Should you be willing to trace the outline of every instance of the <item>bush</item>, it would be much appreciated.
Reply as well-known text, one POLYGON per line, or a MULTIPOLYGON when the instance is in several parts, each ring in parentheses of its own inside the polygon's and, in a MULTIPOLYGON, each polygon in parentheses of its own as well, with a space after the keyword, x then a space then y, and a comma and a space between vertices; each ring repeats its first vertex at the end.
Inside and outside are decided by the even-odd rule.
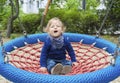
POLYGON ((10 15, 10 7, 4 7, 3 11, 4 9, 4 14, 0 15, 0 28, 1 30, 5 30, 7 28, 6 24, 7 26, 8 19, 10 15))
POLYGON ((40 24, 40 16, 35 14, 26 14, 20 17, 21 21, 21 25, 20 23, 18 19, 16 19, 14 23, 14 27, 12 28, 14 28, 14 32, 22 32, 24 27, 25 29, 28 33, 35 33, 37 29, 37 28, 40 24), (22 23, 23 27, 21 26, 22 23))
MULTIPOLYGON (((63 0, 57 0, 53 1, 56 3, 52 4, 51 5, 47 14, 46 19, 45 17, 44 28, 47 24, 48 20, 52 18, 53 17, 59 17, 64 23, 67 28, 67 32, 82 33, 94 33, 96 28, 98 31, 103 18, 99 21, 96 9, 96 5, 97 6, 99 5, 98 1, 94 0, 86 0, 87 4, 86 3, 86 8, 85 10, 79 9, 78 11, 78 6, 81 7, 80 3, 78 2, 81 0, 66 0, 67 4, 64 7, 64 9, 59 6, 58 7, 57 1, 65 1, 63 0), (90 9, 91 8, 93 9, 90 9)), ((39 24, 40 26, 41 17, 42 17, 41 13, 36 15, 37 14, 22 14, 24 13, 20 11, 20 18, 23 25, 28 33, 32 33, 39 32, 38 30, 39 24)), ((112 24, 112 26, 114 31, 116 31, 120 26, 119 27, 120 21, 119 22, 120 15, 118 14, 120 10, 118 7, 120 6, 119 1, 118 1, 114 3, 112 8, 111 9, 110 14, 109 14, 107 19, 105 23, 103 28, 106 29, 110 28, 112 24)), ((4 15, 0 15, 0 30, 6 30, 7 26, 8 19, 11 13, 11 9, 10 6, 6 6, 3 10, 5 10, 5 14, 4 15)), ((14 22, 13 26, 13 30, 11 30, 15 33, 20 33, 23 31, 17 18, 14 22)), ((111 1, 107 0, 109 3, 106 4, 109 5, 111 1)), ((42 33, 42 26, 40 29, 42 33)), ((43 11, 43 10, 44 9, 40 10, 43 11)), ((104 15, 101 16, 104 17, 104 15)))
POLYGON ((97 28, 95 27, 99 25, 97 25, 98 19, 98 17, 93 12, 87 11, 80 11, 73 9, 70 10, 66 9, 50 9, 46 18, 46 21, 44 25, 46 25, 49 19, 51 19, 53 17, 59 17, 63 22, 67 28, 67 32, 82 33, 88 33, 88 29, 90 29, 90 32, 93 33, 94 31, 93 32, 94 29, 92 28, 97 28))

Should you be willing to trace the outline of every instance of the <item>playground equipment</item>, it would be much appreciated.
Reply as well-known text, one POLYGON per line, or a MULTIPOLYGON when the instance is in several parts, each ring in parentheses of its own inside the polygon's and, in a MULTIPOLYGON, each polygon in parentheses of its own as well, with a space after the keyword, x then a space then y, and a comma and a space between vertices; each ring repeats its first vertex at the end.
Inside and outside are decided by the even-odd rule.
POLYGON ((75 68, 73 66, 73 71, 67 75, 51 75, 47 73, 46 74, 41 72, 39 68, 40 68, 39 60, 41 48, 44 41, 45 41, 47 34, 38 34, 28 35, 27 37, 23 37, 17 38, 8 42, 3 45, 5 46, 0 47, 0 74, 9 80, 14 82, 17 83, 51 83, 59 83, 57 82, 63 83, 63 82, 67 83, 71 82, 72 83, 107 83, 113 80, 119 76, 120 76, 120 58, 119 53, 116 54, 114 53, 117 47, 117 52, 120 50, 115 44, 100 38, 82 34, 68 33, 63 34, 68 37, 70 41, 71 41, 75 51, 79 65, 79 66, 75 68), (109 58, 111 55, 111 57, 115 55, 114 54, 116 55, 116 58, 109 58), (110 65, 112 59, 112 62, 114 59, 114 64, 113 62, 111 63, 115 65, 110 65))
MULTIPOLYGON (((69 39, 72 44, 73 48, 74 48, 77 59, 79 65, 77 67, 73 67, 71 72, 69 74, 65 75, 49 75, 51 74, 41 72, 40 67, 39 61, 40 59, 40 54, 42 46, 45 40, 46 40, 47 34, 43 33, 44 34, 37 34, 27 35, 25 30, 23 28, 25 36, 14 39, 4 44, 3 43, 2 37, 0 37, 1 42, 0 53, 0 75, 13 82, 18 83, 70 83, 68 82, 75 83, 107 83, 115 79, 119 76, 120 76, 120 51, 119 44, 117 45, 110 42, 99 37, 100 33, 101 30, 107 17, 107 13, 99 30, 97 34, 97 36, 92 36, 83 34, 71 33, 65 33, 64 35, 69 39)), ((41 26, 42 24, 44 19, 46 14, 45 13, 42 21, 41 22, 41 26)), ((68 55, 67 58, 68 59, 69 59, 68 55)))

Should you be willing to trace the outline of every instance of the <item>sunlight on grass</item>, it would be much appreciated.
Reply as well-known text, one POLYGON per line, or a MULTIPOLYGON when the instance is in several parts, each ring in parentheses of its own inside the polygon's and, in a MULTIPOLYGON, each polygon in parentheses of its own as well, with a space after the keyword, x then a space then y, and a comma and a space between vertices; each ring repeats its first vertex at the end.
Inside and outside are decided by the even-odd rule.
POLYGON ((101 36, 104 40, 105 39, 112 42, 117 44, 118 42, 118 37, 120 36, 114 35, 115 36, 111 35, 103 35, 101 36))

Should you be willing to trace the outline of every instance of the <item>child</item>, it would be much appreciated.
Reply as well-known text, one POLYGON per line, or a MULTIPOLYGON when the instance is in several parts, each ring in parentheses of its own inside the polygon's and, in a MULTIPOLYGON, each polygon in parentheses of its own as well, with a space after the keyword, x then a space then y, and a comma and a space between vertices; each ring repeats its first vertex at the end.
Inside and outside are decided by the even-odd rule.
POLYGON ((41 68, 40 68, 42 72, 44 72, 48 71, 50 74, 57 75, 63 74, 63 75, 68 73, 71 72, 72 66, 74 65, 76 66, 77 64, 75 54, 71 45, 67 38, 66 37, 65 38, 63 34, 65 30, 65 28, 63 24, 60 19, 59 19, 55 17, 56 18, 53 18, 50 20, 49 21, 47 25, 47 26, 44 31, 46 31, 48 34, 48 36, 45 42, 44 41, 44 45, 42 49, 41 54, 40 62, 41 68), (66 60, 66 51, 67 51, 71 59, 71 60, 72 61, 66 60))

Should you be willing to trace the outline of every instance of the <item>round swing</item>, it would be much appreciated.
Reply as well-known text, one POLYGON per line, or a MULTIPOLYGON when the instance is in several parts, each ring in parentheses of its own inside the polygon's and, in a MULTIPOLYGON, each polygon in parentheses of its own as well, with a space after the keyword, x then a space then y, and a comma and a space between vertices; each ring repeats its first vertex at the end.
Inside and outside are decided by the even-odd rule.
MULTIPOLYGON (((71 72, 69 74, 65 75, 51 75, 47 73, 44 73, 40 71, 40 66, 39 62, 40 58, 40 52, 43 44, 46 38, 47 34, 43 33, 44 34, 38 34, 28 35, 27 37, 23 37, 17 38, 8 42, 4 44, 4 48, 6 52, 6 56, 4 56, 4 52, 2 52, 2 47, 0 47, 0 74, 9 80, 16 83, 70 83, 68 82, 75 83, 107 83, 113 80, 119 76, 120 76, 120 56, 116 56, 115 61, 116 62, 112 65, 110 64, 112 59, 110 58, 110 54, 114 53, 114 52, 116 49, 116 45, 110 42, 103 39, 87 35, 82 34, 70 33, 65 33, 64 35, 68 37, 71 42, 76 54, 77 60, 79 65, 77 67, 73 67, 71 72), (4 57, 6 57, 6 61, 5 62, 4 57)), ((120 50, 119 47, 118 50, 120 50)), ((68 57, 67 57, 68 59, 70 58, 68 57)))
MULTIPOLYGON (((98 33, 97 37, 83 34, 71 33, 66 33, 64 34, 70 41, 72 45, 76 55, 77 59, 79 65, 77 67, 73 67, 71 72, 69 74, 65 75, 49 75, 51 74, 41 72, 40 67, 40 55, 41 49, 43 45, 45 40, 46 40, 47 34, 43 33, 44 34, 38 34, 26 35, 26 31, 24 31, 25 36, 17 38, 6 43, 5 44, 1 43, 0 52, 0 75, 4 76, 7 79, 13 82, 18 83, 70 83, 68 82, 75 83, 107 83, 115 79, 119 76, 120 76, 120 58, 119 53, 120 49, 119 46, 112 43, 106 40, 99 38, 99 33, 98 33)), ((100 32, 104 23, 105 19, 104 19, 100 29, 99 31, 100 32)), ((70 57, 67 55, 66 55, 68 60, 70 57)), ((42 19, 41 23, 41 25, 43 21, 42 19)), ((43 17, 44 18, 45 14, 43 17)), ((0 39, 1 41, 1 37, 0 39)))

